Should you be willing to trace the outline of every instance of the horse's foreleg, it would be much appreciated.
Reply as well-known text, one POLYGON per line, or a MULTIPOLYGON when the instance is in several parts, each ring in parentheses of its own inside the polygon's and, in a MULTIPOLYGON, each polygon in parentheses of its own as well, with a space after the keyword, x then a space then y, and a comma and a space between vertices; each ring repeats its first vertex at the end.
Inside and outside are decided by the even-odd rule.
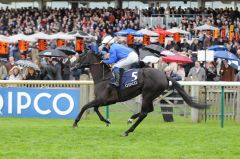
POLYGON ((137 121, 125 132, 121 135, 124 136, 128 136, 129 133, 134 131, 136 127, 140 124, 147 115, 149 113, 145 112, 141 112, 140 114, 139 112, 139 117, 137 121))
POLYGON ((108 125, 109 124, 111 124, 111 122, 104 118, 100 112, 99 111, 99 107, 94 107, 94 110, 98 116, 100 120, 104 122, 108 125))
POLYGON ((134 131, 137 126, 142 122, 147 115, 148 113, 153 111, 153 104, 151 98, 152 100, 151 96, 148 96, 150 95, 144 97, 144 96, 143 94, 143 99, 141 112, 133 115, 132 117, 133 117, 137 118, 138 117, 137 121, 125 132, 121 135, 124 136, 128 136, 129 133, 134 131))
POLYGON ((80 112, 75 120, 75 122, 73 124, 73 128, 79 127, 77 125, 77 124, 81 118, 84 112, 88 109, 93 107, 97 107, 102 104, 100 101, 95 99, 96 100, 94 100, 87 104, 83 106, 80 112))
POLYGON ((140 113, 137 113, 133 115, 128 119, 127 123, 130 124, 134 121, 133 120, 137 118, 138 116, 139 118, 140 113))

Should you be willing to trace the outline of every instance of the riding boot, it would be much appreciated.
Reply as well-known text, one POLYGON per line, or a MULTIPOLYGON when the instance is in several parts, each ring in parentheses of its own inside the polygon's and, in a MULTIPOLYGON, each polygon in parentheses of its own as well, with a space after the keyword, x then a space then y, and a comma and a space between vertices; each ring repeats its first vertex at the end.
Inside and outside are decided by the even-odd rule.
POLYGON ((112 82, 110 83, 116 86, 117 87, 119 87, 120 77, 120 69, 116 67, 114 69, 113 67, 112 73, 113 71, 114 78, 112 82))

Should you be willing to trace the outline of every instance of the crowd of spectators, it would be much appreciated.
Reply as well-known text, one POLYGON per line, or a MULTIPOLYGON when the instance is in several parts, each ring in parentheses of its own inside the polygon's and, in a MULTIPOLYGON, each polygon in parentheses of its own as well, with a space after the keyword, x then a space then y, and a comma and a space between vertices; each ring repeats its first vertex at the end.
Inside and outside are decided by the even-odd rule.
MULTIPOLYGON (((201 16, 196 16, 196 18, 190 18, 187 16, 182 16, 182 20, 180 24, 175 23, 171 24, 172 27, 177 26, 194 34, 198 37, 190 43, 185 39, 179 43, 169 40, 165 47, 165 49, 175 52, 180 52, 190 57, 195 62, 192 64, 182 65, 170 64, 172 71, 179 74, 183 79, 190 80, 210 80, 208 81, 220 80, 231 81, 239 79, 237 71, 228 65, 227 61, 218 62, 217 61, 201 64, 197 61, 197 56, 192 52, 207 48, 212 45, 225 45, 229 51, 240 57, 240 43, 236 40, 229 41, 229 33, 230 25, 234 25, 235 32, 239 32, 240 24, 240 13, 236 7, 235 11, 231 8, 222 9, 200 8, 171 8, 151 8, 141 11, 142 16, 150 16, 153 14, 163 14, 171 16, 178 16, 182 14, 197 14, 195 15, 206 14, 211 15, 204 18, 201 16), (226 38, 215 38, 203 31, 196 32, 192 29, 203 24, 207 24, 226 29, 226 38)), ((44 32, 48 34, 52 34, 58 32, 72 32, 81 30, 94 36, 97 44, 101 43, 101 39, 107 35, 113 35, 114 33, 123 29, 130 28, 138 30, 141 29, 140 24, 140 13, 138 9, 117 9, 113 8, 103 9, 90 9, 86 8, 74 9, 53 9, 49 8, 41 10, 34 8, 10 9, 0 9, 0 34, 7 36, 20 33, 28 35, 38 32, 44 32)), ((79 79, 79 76, 83 70, 70 71, 71 64, 75 56, 70 56, 64 59, 54 58, 47 58, 41 59, 37 56, 38 52, 35 44, 30 45, 27 55, 27 59, 31 60, 40 66, 40 71, 29 68, 24 70, 14 65, 14 61, 21 59, 21 53, 18 48, 17 44, 11 44, 9 50, 9 55, 7 61, 0 59, 0 79, 21 79, 32 80, 36 79, 51 80, 60 80, 79 79)), ((160 58, 158 66, 165 66, 160 58)), ((48 44, 50 49, 55 42, 52 41, 48 44)), ((164 67, 160 68, 164 72, 164 67)), ((66 42, 72 45, 74 43, 66 42)))
POLYGON ((93 35, 99 36, 103 36, 106 34, 111 34, 124 28, 130 28, 139 29, 139 16, 135 10, 127 9, 116 9, 112 8, 106 9, 90 9, 86 8, 74 9, 53 9, 49 8, 42 10, 35 8, 24 8, 20 9, 10 9, 0 10, 0 34, 7 35, 15 34, 19 33, 23 33, 27 35, 35 33, 40 31, 45 32, 50 34, 57 32, 69 32, 78 30, 82 30, 93 35))

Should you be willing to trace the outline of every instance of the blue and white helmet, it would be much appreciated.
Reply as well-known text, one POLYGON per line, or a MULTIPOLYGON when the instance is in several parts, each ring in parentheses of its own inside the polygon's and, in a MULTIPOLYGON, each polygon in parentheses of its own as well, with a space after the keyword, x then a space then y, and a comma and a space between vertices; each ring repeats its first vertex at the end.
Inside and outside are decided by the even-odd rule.
POLYGON ((113 44, 115 42, 115 38, 109 35, 105 37, 104 38, 102 42, 102 44, 106 44, 104 45, 109 44, 113 44))

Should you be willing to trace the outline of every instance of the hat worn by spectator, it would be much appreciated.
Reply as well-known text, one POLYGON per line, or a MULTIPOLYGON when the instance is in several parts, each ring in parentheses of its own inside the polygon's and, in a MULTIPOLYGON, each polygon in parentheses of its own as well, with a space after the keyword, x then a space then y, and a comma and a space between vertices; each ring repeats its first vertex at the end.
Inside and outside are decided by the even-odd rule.
POLYGON ((14 73, 13 72, 16 68, 20 73, 21 69, 21 68, 17 66, 14 66, 14 68, 13 66, 9 72, 10 75, 14 73))

